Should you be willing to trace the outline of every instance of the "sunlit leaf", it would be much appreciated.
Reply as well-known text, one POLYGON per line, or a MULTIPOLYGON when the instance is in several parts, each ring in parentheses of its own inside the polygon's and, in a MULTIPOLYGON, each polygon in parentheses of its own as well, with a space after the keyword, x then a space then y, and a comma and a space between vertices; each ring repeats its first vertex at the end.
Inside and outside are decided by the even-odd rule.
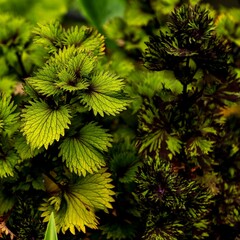
POLYGON ((51 145, 55 140, 59 141, 61 134, 63 137, 65 130, 69 128, 70 120, 70 111, 67 106, 63 106, 55 108, 50 106, 44 102, 30 102, 31 105, 26 106, 24 110, 22 115, 22 119, 23 123, 22 128, 23 135, 25 135, 27 142, 31 147, 32 149, 39 148, 43 146, 47 149, 49 145, 51 145))
POLYGON ((56 229, 54 215, 53 211, 50 216, 50 217, 47 227, 47 231, 46 229, 44 240, 56 240, 58 239, 56 229))
POLYGON ((37 72, 35 76, 27 78, 27 81, 31 86, 42 94, 49 96, 57 94, 62 94, 63 90, 72 92, 81 90, 86 89, 89 85, 88 81, 89 75, 92 71, 95 65, 95 58, 90 58, 88 54, 82 52, 78 52, 75 48, 71 47, 69 48, 65 48, 59 52, 49 59, 48 63, 41 69, 37 72))
POLYGON ((120 79, 115 75, 108 72, 100 72, 100 73, 93 75, 90 82, 90 86, 88 91, 82 94, 81 98, 81 102, 86 105, 90 110, 91 108, 96 116, 98 113, 102 116, 104 116, 104 113, 108 115, 117 115, 120 111, 125 110, 129 102, 119 91, 123 88, 124 84, 122 79, 120 79))
POLYGON ((65 138, 63 142, 60 146, 60 151, 59 155, 64 159, 62 160, 66 162, 66 166, 73 172, 79 175, 85 176, 87 172, 92 173, 97 171, 100 167, 105 165, 104 157, 102 152, 107 150, 111 145, 111 135, 105 132, 105 130, 98 126, 94 123, 89 123, 79 130, 79 134, 75 137, 65 138))
POLYGON ((234 116, 240 116, 240 105, 233 105, 233 106, 222 108, 220 114, 224 116, 224 117, 228 117, 236 115, 234 116))
POLYGON ((63 37, 63 44, 67 46, 71 46, 73 45, 79 50, 84 52, 88 52, 94 55, 95 56, 99 55, 99 56, 104 54, 105 46, 105 41, 104 36, 99 33, 98 31, 93 28, 82 26, 79 28, 77 25, 76 27, 72 27, 65 31, 63 37))
POLYGON ((89 174, 85 177, 81 177, 71 184, 67 186, 66 191, 63 190, 59 196, 59 193, 47 200, 41 206, 40 210, 43 211, 42 216, 44 217, 44 221, 48 221, 50 216, 51 212, 54 212, 55 219, 57 230, 58 231, 62 230, 63 234, 69 229, 72 234, 75 234, 75 228, 79 231, 86 232, 86 227, 97 229, 98 221, 95 212, 96 209, 107 211, 107 208, 112 208, 111 203, 114 201, 112 197, 115 193, 111 190, 114 186, 110 184, 111 181, 110 174, 106 172, 106 169, 102 169, 98 172, 93 174, 89 174))

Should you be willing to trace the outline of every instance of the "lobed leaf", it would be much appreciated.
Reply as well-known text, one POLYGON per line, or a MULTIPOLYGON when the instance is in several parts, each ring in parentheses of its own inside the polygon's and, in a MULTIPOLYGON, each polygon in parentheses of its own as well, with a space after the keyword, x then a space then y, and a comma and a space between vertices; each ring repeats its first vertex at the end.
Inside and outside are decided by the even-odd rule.
POLYGON ((181 148, 181 143, 182 143, 179 139, 174 136, 172 136, 168 135, 168 137, 166 141, 168 148, 174 156, 175 155, 176 155, 177 152, 179 155, 181 148))
POLYGON ((187 142, 186 147, 186 151, 192 156, 199 156, 203 154, 208 154, 208 153, 213 151, 213 147, 214 141, 212 141, 205 139, 201 137, 194 137, 196 138, 192 138, 187 142))

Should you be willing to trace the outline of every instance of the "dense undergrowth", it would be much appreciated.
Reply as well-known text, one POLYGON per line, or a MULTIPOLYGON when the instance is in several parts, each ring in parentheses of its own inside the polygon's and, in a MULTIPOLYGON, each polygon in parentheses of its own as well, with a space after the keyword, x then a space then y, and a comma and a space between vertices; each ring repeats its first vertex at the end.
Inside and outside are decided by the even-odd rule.
POLYGON ((240 151, 240 78, 239 52, 240 40, 240 10, 205 1, 151 0, 51 1, 42 0, 38 2, 10 0, 0 2, 0 18, 2 26, 0 30, 0 231, 0 239, 43 239, 50 216, 54 217, 58 239, 114 239, 183 240, 198 239, 235 240, 240 239, 240 151))

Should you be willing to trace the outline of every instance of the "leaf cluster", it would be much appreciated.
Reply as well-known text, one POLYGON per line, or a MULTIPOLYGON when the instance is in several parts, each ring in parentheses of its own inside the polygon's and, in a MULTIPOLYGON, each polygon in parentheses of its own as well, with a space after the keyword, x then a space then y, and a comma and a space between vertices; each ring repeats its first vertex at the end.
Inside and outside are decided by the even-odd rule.
MULTIPOLYGON (((27 192, 31 195, 37 191, 41 197, 45 199, 45 203, 37 202, 41 206, 37 212, 41 211, 45 221, 49 221, 50 213, 54 212, 57 230, 65 233, 68 229, 73 235, 77 231, 86 232, 86 227, 96 229, 99 222, 95 211, 111 209, 114 201, 110 174, 106 172, 106 153, 111 146, 112 136, 96 120, 106 115, 116 115, 125 109, 130 101, 123 92, 124 81, 115 74, 101 68, 99 62, 101 57, 104 53, 104 37, 91 28, 79 27, 64 29, 59 22, 45 25, 41 24, 33 32, 33 37, 27 39, 34 46, 45 49, 41 57, 42 65, 28 77, 24 79, 24 87, 18 108, 14 104, 13 98, 1 94, 0 105, 0 124, 1 144, 0 162, 1 166, 0 175, 0 185, 3 190, 0 194, 1 216, 16 208, 15 205, 19 205, 18 198, 23 192, 27 192)), ((22 44, 19 40, 16 44, 16 54, 22 54, 26 43, 22 44), (19 50, 19 45, 24 48, 19 50)), ((6 51, 11 51, 12 43, 6 40, 1 42, 6 51)), ((9 24, 23 28, 22 24, 16 25, 9 20, 9 24)), ((31 203, 30 208, 36 209, 35 205, 31 203)), ((25 228, 25 233, 31 228, 25 228)), ((9 223, 14 224, 10 218, 9 223)), ((20 235, 25 235, 16 231, 20 235)))
MULTIPOLYGON (((151 218, 146 223, 146 239, 179 239, 192 239, 190 232, 199 232, 193 237, 197 239, 207 239, 215 236, 214 229, 225 225, 234 228, 239 224, 238 213, 239 204, 235 202, 237 191, 239 185, 234 178, 239 175, 238 153, 239 139, 236 111, 228 115, 228 109, 238 109, 234 105, 239 102, 239 92, 240 82, 232 67, 230 56, 230 43, 216 33, 213 20, 208 11, 200 6, 183 5, 174 10, 169 19, 168 30, 150 36, 144 56, 145 66, 154 72, 150 81, 146 75, 139 88, 141 95, 142 103, 138 113, 138 134, 137 147, 144 160, 144 166, 137 177, 138 189, 138 195, 141 207, 152 210, 146 214, 151 218), (179 204, 184 204, 184 200, 179 198, 183 197, 186 189, 190 195, 185 198, 190 200, 199 191, 199 198, 203 193, 201 201, 192 199, 193 202, 198 203, 204 208, 203 199, 208 199, 209 203, 214 199, 215 203, 213 212, 209 215, 200 214, 204 218, 196 217, 200 221, 195 223, 193 217, 187 220, 187 206, 181 214, 186 222, 182 223, 175 214, 175 208, 179 211, 179 204), (184 225, 195 227, 188 233, 181 228, 184 225), (223 205, 229 209, 228 214, 223 212, 223 205), (164 221, 172 226, 165 227, 161 225, 164 221), (153 211, 158 207, 161 209, 158 214, 153 211), (196 185, 199 189, 191 187, 191 183, 196 185), (231 189, 233 196, 229 193, 227 189, 231 189), (168 186, 171 194, 167 193, 168 186), (221 224, 217 219, 222 218, 221 224), (170 73, 167 78, 165 73, 170 73), (178 185, 180 190, 175 190, 178 185), (229 196, 229 201, 224 197, 229 196), (179 186, 183 180, 183 186, 179 186), (165 215, 162 209, 165 209, 165 215), (225 205, 228 201, 229 205, 225 205)), ((210 211, 211 207, 206 205, 206 211, 210 211)), ((195 205, 195 211, 202 208, 195 205)))

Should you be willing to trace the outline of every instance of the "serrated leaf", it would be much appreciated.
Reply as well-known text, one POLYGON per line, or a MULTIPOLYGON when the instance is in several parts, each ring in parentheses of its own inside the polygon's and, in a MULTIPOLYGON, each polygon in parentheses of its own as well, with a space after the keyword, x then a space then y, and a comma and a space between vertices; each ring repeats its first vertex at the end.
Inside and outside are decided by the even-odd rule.
POLYGON ((9 135, 9 134, 13 133, 16 128, 18 125, 17 123, 19 119, 19 117, 18 119, 19 113, 15 113, 16 107, 9 97, 4 96, 0 95, 0 132, 4 131, 3 132, 9 135))
POLYGON ((153 133, 147 135, 142 139, 142 143, 140 149, 139 148, 139 153, 140 153, 147 149, 151 152, 158 149, 162 149, 161 148, 162 143, 166 140, 167 134, 165 130, 160 129, 160 130, 157 131, 153 133))
POLYGON ((40 149, 43 145, 47 149, 49 145, 51 145, 55 140, 59 141, 61 135, 63 136, 65 131, 70 123, 70 111, 67 106, 61 106, 56 109, 50 106, 44 102, 30 102, 31 105, 27 106, 26 107, 23 112, 22 117, 23 124, 22 125, 22 131, 26 138, 27 142, 31 147, 32 149, 36 148, 40 149))
POLYGON ((52 68, 51 69, 48 65, 46 66, 45 66, 41 69, 38 72, 36 76, 30 77, 26 79, 27 83, 28 84, 34 89, 38 91, 40 93, 44 95, 49 96, 61 93, 63 91, 59 91, 59 88, 56 87, 55 83, 57 79, 56 78, 56 69, 52 68))
POLYGON ((196 137, 189 140, 186 145, 186 151, 192 156, 201 156, 203 154, 208 154, 208 153, 213 151, 213 147, 214 141, 212 141, 205 139, 201 137, 196 137))
POLYGON ((129 183, 134 181, 136 174, 137 170, 138 170, 141 163, 138 158, 137 155, 135 147, 134 147, 130 145, 118 143, 111 148, 110 163, 110 169, 112 173, 113 171, 113 177, 117 177, 117 180, 123 183, 129 183))
POLYGON ((168 135, 168 137, 166 141, 168 148, 174 156, 175 155, 176 155, 177 152, 179 155, 181 148, 181 144, 182 142, 177 138, 173 136, 168 135))
POLYGON ((114 74, 107 72, 100 72, 100 73, 93 75, 90 84, 89 90, 82 94, 81 98, 81 102, 85 105, 90 109, 92 109, 95 115, 99 114, 104 117, 104 113, 108 115, 117 115, 120 111, 125 110, 129 102, 120 92, 124 85, 123 81, 114 74))
POLYGON ((66 46, 70 46, 74 45, 77 49, 86 53, 90 53, 94 55, 95 56, 99 55, 99 56, 104 54, 105 46, 105 41, 104 36, 94 29, 83 26, 80 27, 80 29, 77 25, 76 27, 72 27, 65 31, 63 37, 63 44, 66 46))
POLYGON ((27 82, 35 89, 44 95, 49 96, 57 94, 61 94, 64 92, 61 90, 70 91, 76 91, 86 89, 89 85, 88 81, 89 75, 93 69, 95 65, 95 58, 90 58, 90 56, 82 52, 78 52, 74 47, 69 47, 59 51, 59 52, 49 59, 48 63, 44 67, 38 71, 34 77, 27 78, 27 82))
POLYGON ((31 149, 30 145, 28 144, 27 143, 26 138, 24 136, 20 135, 15 140, 15 146, 14 146, 17 151, 17 152, 22 160, 29 159, 37 155, 40 151, 41 150, 35 149, 31 149))
POLYGON ((55 23, 43 24, 38 24, 38 25, 33 31, 34 34, 36 35, 34 39, 34 42, 41 45, 49 51, 47 52, 55 52, 58 46, 59 48, 60 46, 61 36, 63 33, 63 29, 59 22, 53 22, 55 23))
POLYGON ((13 151, 9 151, 6 156, 2 157, 1 155, 0 160, 0 178, 11 176, 14 176, 14 167, 17 165, 20 160, 17 154, 16 155, 13 151))
MULTIPOLYGON (((2 190, 0 193, 0 207, 1 205, 0 212, 0 216, 2 216, 10 210, 12 210, 10 209, 14 206, 15 200, 16 200, 14 195, 12 193, 9 197, 9 195, 5 195, 2 190)), ((2 189, 2 186, 1 187, 2 189)))
POLYGON ((103 153, 103 151, 107 151, 107 150, 111 145, 111 135, 106 133, 105 129, 103 129, 99 126, 94 123, 89 123, 80 129, 78 136, 74 137, 65 138, 59 148, 60 148, 59 156, 62 156, 63 161, 65 161, 67 166, 71 172, 81 175, 85 176, 87 172, 92 173, 98 171, 100 167, 104 166, 105 164, 103 153))
POLYGON ((113 187, 110 183, 111 181, 110 174, 106 172, 106 169, 102 169, 97 173, 93 174, 89 174, 85 177, 79 177, 75 182, 71 184, 66 188, 67 190, 62 192, 60 201, 59 193, 53 197, 52 197, 46 201, 39 210, 44 211, 42 215, 44 217, 44 221, 48 221, 50 216, 51 212, 54 212, 55 219, 57 230, 58 231, 61 229, 64 234, 68 229, 69 229, 72 234, 75 234, 75 228, 79 231, 86 232, 86 227, 93 228, 93 229, 97 228, 98 221, 95 212, 96 209, 107 211, 107 208, 112 208, 111 203, 115 200, 111 197, 115 193, 111 190, 113 187), (56 202, 59 207, 61 208, 56 207, 56 202))
MULTIPOLYGON (((181 84, 179 80, 177 80, 173 72, 168 70, 161 70, 163 71, 151 72, 144 73, 146 72, 141 73, 142 79, 143 80, 141 84, 138 84, 138 92, 143 95, 148 95, 146 96, 152 97, 156 92, 159 93, 164 89, 170 90, 172 94, 173 93, 176 94, 181 94, 183 89, 183 85, 181 84)), ((175 95, 171 94, 171 97, 175 95)), ((136 76, 136 77, 140 78, 137 76, 136 76)))
POLYGON ((215 135, 217 134, 216 128, 215 130, 213 127, 202 127, 201 130, 202 133, 207 134, 211 133, 215 135))

